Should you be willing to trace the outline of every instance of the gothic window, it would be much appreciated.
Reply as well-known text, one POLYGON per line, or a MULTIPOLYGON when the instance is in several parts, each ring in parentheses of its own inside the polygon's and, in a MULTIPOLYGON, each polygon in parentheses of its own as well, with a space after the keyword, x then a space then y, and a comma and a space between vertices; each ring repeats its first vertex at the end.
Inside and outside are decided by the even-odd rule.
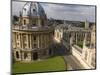
POLYGON ((19 54, 17 50, 16 53, 16 58, 19 58, 19 54))

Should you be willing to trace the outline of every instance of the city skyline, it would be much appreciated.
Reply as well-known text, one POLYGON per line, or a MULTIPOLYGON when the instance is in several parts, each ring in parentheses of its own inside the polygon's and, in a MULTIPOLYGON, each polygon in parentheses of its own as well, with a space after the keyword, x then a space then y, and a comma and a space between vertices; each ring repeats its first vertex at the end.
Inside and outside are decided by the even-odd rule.
MULTIPOLYGON (((43 7, 46 14, 47 14, 47 18, 51 18, 63 20, 78 21, 85 21, 86 19, 90 22, 95 22, 95 6, 90 5, 84 6, 86 5, 78 5, 66 4, 62 4, 48 3, 41 3, 40 1, 40 3, 43 7)), ((15 1, 17 2, 12 2, 12 15, 16 15, 19 16, 19 13, 26 2, 19 2, 15 1)))

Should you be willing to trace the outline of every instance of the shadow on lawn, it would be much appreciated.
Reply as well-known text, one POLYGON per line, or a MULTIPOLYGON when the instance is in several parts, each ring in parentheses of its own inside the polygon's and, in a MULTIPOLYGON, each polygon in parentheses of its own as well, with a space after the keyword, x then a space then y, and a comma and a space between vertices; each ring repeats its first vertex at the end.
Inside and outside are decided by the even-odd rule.
POLYGON ((52 57, 57 56, 62 56, 70 54, 66 47, 62 44, 55 44, 51 47, 53 47, 53 51, 52 49, 53 53, 52 57))

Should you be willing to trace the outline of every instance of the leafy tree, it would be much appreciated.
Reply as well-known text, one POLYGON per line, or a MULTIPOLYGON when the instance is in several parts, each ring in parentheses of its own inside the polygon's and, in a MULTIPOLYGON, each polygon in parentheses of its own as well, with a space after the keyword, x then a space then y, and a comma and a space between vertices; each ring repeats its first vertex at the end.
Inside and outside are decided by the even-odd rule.
POLYGON ((13 23, 17 21, 18 21, 19 17, 15 15, 13 17, 13 23))

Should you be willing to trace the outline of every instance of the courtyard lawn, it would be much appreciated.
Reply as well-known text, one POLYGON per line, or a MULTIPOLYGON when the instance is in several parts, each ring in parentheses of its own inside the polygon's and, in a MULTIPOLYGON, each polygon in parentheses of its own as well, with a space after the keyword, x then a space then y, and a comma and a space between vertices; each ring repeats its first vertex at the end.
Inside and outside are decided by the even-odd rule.
POLYGON ((40 61, 30 62, 26 63, 18 62, 14 63, 12 67, 13 67, 12 70, 13 73, 21 73, 34 72, 42 72, 46 71, 44 72, 49 71, 59 71, 66 70, 66 66, 64 61, 62 57, 60 56, 56 56, 58 57, 53 57, 40 61))
POLYGON ((77 45, 82 48, 83 48, 83 41, 79 41, 81 42, 77 42, 77 45))

